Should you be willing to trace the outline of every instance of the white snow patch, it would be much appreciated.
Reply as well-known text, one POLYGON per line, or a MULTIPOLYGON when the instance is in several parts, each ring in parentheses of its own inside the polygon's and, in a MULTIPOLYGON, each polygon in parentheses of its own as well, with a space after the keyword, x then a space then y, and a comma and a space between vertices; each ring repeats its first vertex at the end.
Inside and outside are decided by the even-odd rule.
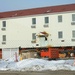
POLYGON ((71 70, 75 71, 75 65, 73 65, 74 61, 73 59, 71 60, 54 60, 50 61, 42 59, 32 58, 28 59, 26 59, 16 62, 12 59, 5 61, 7 60, 0 60, 0 70, 6 70, 4 71, 8 70, 21 71, 37 71, 50 70, 71 70))

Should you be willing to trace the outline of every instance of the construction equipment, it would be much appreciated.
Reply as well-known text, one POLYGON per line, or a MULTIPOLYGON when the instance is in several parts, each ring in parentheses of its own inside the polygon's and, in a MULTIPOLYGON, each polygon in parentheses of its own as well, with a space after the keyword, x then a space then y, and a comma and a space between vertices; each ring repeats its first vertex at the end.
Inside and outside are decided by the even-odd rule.
POLYGON ((45 57, 49 59, 55 59, 59 58, 59 52, 57 48, 47 48, 46 50, 42 50, 41 53, 41 57, 45 57))

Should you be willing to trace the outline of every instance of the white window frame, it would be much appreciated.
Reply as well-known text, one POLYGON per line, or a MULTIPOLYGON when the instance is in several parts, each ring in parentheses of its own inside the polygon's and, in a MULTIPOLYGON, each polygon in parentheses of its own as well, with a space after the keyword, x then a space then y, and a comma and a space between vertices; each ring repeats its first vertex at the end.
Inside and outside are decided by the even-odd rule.
POLYGON ((58 15, 58 23, 62 22, 62 15, 58 15))
POLYGON ((32 18, 32 25, 36 25, 36 18, 32 18))
POLYGON ((32 33, 32 40, 36 40, 36 33, 32 33))
POLYGON ((59 39, 63 38, 63 32, 61 31, 58 32, 58 37, 59 39))
POLYGON ((45 20, 45 24, 48 24, 49 22, 49 17, 45 17, 44 20, 45 20))
POLYGON ((2 41, 6 41, 6 35, 3 35, 2 37, 2 41))
POLYGON ((73 30, 72 33, 72 38, 75 38, 75 30, 73 30))
POLYGON ((75 14, 72 14, 72 21, 75 21, 75 14))
POLYGON ((6 26, 6 21, 2 21, 2 27, 5 28, 6 26))

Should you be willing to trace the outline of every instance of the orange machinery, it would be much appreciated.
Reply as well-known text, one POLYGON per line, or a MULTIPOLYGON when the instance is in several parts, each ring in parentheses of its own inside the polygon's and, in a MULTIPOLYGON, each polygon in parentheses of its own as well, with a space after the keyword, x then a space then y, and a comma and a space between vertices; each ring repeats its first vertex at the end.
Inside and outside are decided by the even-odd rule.
POLYGON ((59 58, 59 52, 57 48, 49 48, 46 50, 42 50, 41 53, 41 57, 46 57, 50 59, 55 59, 59 58))

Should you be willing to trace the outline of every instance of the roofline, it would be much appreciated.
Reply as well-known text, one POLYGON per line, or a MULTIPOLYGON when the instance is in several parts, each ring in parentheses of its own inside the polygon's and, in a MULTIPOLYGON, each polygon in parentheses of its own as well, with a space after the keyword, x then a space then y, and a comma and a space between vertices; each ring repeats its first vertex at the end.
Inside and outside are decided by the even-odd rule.
POLYGON ((36 15, 40 14, 53 13, 60 12, 71 11, 75 11, 75 3, 71 4, 67 4, 61 5, 49 6, 36 8, 26 9, 18 10, 12 11, 0 12, 0 18, 5 18, 14 17, 23 16, 36 15))
POLYGON ((34 9, 32 10, 37 9, 41 8, 40 9, 42 8, 53 7, 63 6, 67 5, 71 5, 75 4, 75 3, 70 3, 72 4, 64 4, 60 5, 62 4, 57 5, 47 6, 38 7, 34 8, 23 9, 17 10, 12 10, 1 12, 0 13, 4 13, 11 12, 20 11, 26 10, 30 10, 34 9))

